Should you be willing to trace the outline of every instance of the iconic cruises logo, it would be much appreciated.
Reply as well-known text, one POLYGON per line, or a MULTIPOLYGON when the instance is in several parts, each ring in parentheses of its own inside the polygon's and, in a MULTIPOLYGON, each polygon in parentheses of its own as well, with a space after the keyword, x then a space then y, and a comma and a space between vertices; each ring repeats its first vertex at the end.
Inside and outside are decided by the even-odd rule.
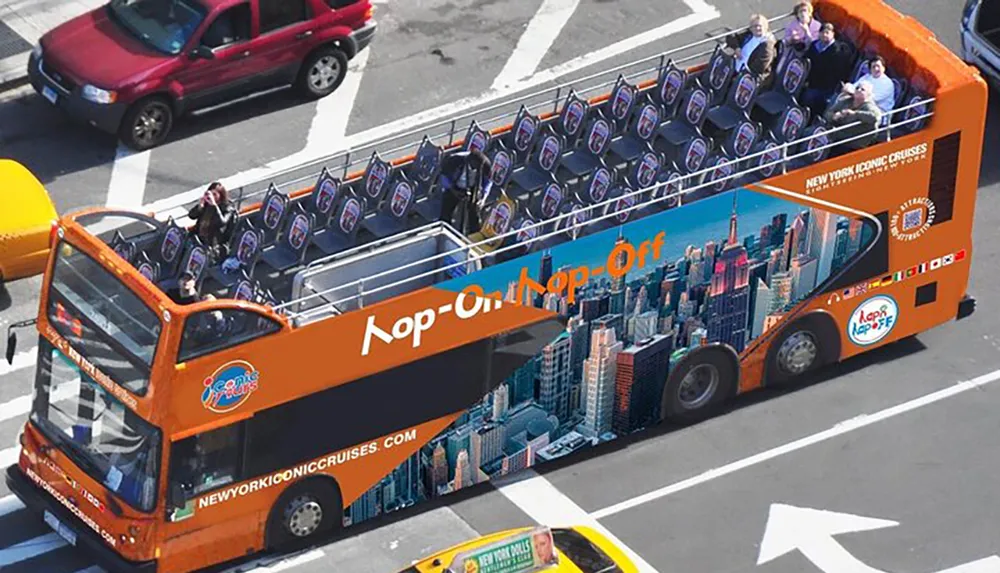
POLYGON ((202 394, 201 401, 205 408, 217 413, 226 413, 234 410, 244 403, 259 387, 259 373, 253 365, 243 360, 236 360, 227 363, 220 367, 210 376, 205 379, 204 384, 205 388, 202 394))

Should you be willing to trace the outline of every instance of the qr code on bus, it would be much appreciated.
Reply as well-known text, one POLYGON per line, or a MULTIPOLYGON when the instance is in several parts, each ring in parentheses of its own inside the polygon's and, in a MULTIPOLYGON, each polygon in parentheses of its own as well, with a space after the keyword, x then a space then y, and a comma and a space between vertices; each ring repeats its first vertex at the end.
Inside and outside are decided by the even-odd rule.
POLYGON ((903 233, 920 227, 923 223, 923 208, 917 208, 906 212, 903 216, 902 227, 903 233))

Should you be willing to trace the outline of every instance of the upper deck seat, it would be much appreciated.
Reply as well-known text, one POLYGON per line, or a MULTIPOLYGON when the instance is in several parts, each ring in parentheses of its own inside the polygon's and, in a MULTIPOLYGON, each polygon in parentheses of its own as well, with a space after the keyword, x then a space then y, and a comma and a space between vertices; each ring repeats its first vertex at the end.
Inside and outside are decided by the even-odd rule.
POLYGON ((237 278, 231 285, 226 292, 226 298, 243 301, 254 302, 257 295, 257 292, 260 287, 259 282, 251 278, 246 272, 241 269, 238 273, 234 273, 237 278))
MULTIPOLYGON (((666 159, 663 154, 652 151, 647 151, 627 164, 626 169, 617 181, 629 186, 635 190, 651 189, 655 184, 660 171, 666 163, 666 159)), ((637 194, 637 201, 644 201, 649 193, 637 194)))
POLYGON ((636 193, 637 189, 626 179, 616 184, 609 193, 606 201, 603 205, 591 207, 591 217, 592 223, 587 224, 587 233, 597 233, 601 231, 620 226, 637 217, 637 209, 633 209, 641 200, 642 193, 636 193))
POLYGON ((526 198, 517 198, 524 206, 524 212, 537 221, 543 223, 539 228, 543 234, 552 227, 551 220, 559 214, 559 207, 567 199, 566 189, 556 182, 551 182, 537 192, 526 198))
POLYGON ((704 86, 707 90, 710 99, 705 106, 710 107, 721 105, 729 91, 729 85, 734 78, 736 63, 735 58, 725 51, 722 44, 717 44, 705 68, 694 76, 700 86, 704 86))
POLYGON ((800 137, 803 141, 793 146, 793 153, 788 154, 793 156, 788 162, 788 166, 793 169, 797 169, 823 160, 831 155, 831 139, 827 132, 829 128, 821 118, 817 118, 801 132, 800 137))
POLYGON ((706 114, 705 121, 706 125, 702 132, 711 137, 717 132, 727 132, 732 129, 743 120, 749 118, 749 113, 756 103, 759 86, 753 75, 748 72, 740 72, 730 84, 729 92, 724 102, 720 105, 710 108, 706 114))
POLYGON ((665 122, 658 128, 653 147, 670 155, 672 148, 681 147, 692 139, 702 135, 702 126, 705 121, 711 98, 710 92, 700 85, 700 81, 696 79, 682 97, 678 114, 673 118, 665 122))
POLYGON ((123 259, 132 265, 138 252, 137 244, 134 241, 125 239, 120 230, 116 230, 111 241, 109 242, 109 246, 123 259))
POLYGON ((437 145, 433 143, 429 136, 425 135, 412 162, 401 169, 415 184, 415 198, 414 211, 422 218, 427 221, 437 221, 440 217, 443 196, 441 187, 436 184, 442 166, 443 150, 437 145))
POLYGON ((187 239, 184 253, 179 265, 175 267, 172 273, 162 273, 157 282, 158 287, 163 291, 171 290, 177 287, 181 275, 188 273, 192 275, 196 284, 201 285, 204 272, 211 262, 208 251, 197 236, 192 236, 187 239))
POLYGON ((691 178, 686 176, 701 170, 705 160, 709 155, 714 147, 708 139, 703 136, 694 138, 684 145, 678 148, 674 154, 665 156, 667 163, 672 169, 676 170, 685 176, 685 186, 690 186, 691 178))
POLYGON ((572 190, 570 196, 582 204, 589 205, 599 203, 605 200, 609 191, 614 184, 616 179, 616 171, 604 166, 600 166, 591 173, 584 177, 580 178, 578 183, 572 190))
POLYGON ((810 60, 796 55, 792 55, 785 59, 783 66, 778 71, 776 85, 771 89, 760 94, 757 98, 753 112, 762 112, 769 118, 779 115, 783 109, 791 105, 798 105, 798 98, 806 83, 811 67, 810 60))
POLYGON ((279 239, 274 245, 265 248, 261 256, 261 261, 276 271, 281 272, 303 263, 315 226, 315 215, 309 212, 300 204, 295 204, 290 212, 288 222, 279 239))
POLYGON ((613 125, 598 109, 591 114, 584 137, 575 148, 568 151, 560 163, 559 169, 577 177, 582 177, 592 172, 599 167, 605 166, 604 158, 610 146, 613 132, 613 125))
POLYGON ((675 115, 684 87, 688 81, 688 72, 678 67, 672 59, 667 61, 660 73, 656 87, 652 94, 653 99, 661 107, 661 122, 667 120, 675 115))
POLYGON ((350 187, 344 187, 341 198, 335 209, 335 213, 322 233, 313 235, 311 243, 326 255, 330 255, 354 246, 357 241, 357 235, 361 221, 366 210, 366 202, 363 196, 350 187))
POLYGON ((493 138, 488 131, 479 126, 478 121, 472 120, 462 143, 461 150, 466 152, 476 150, 486 153, 491 143, 493 138))
POLYGON ((540 228, 537 221, 528 214, 521 212, 514 220, 508 232, 501 242, 495 254, 493 262, 496 264, 511 260, 532 251, 536 247, 534 239, 539 236, 540 228))
MULTIPOLYGON (((516 155, 501 141, 497 141, 491 147, 487 156, 490 161, 490 170, 487 176, 487 180, 492 182, 489 197, 477 197, 477 203, 481 205, 489 204, 498 198, 499 194, 508 184, 514 171, 516 155)), ((480 194, 484 191, 486 187, 481 187, 480 194)))
POLYGON ((558 217, 548 231, 538 231, 546 236, 535 241, 532 250, 536 252, 547 249, 593 232, 593 226, 590 222, 597 207, 586 205, 573 198, 569 198, 560 205, 558 217))
POLYGON ((576 148, 581 135, 589 120, 589 116, 593 110, 590 103, 586 100, 578 96, 574 90, 570 89, 557 118, 553 125, 556 132, 564 137, 566 148, 571 149, 576 148))
POLYGON ((193 237, 177 224, 171 216, 161 228, 153 245, 154 250, 150 255, 150 260, 160 263, 156 283, 162 278, 171 278, 175 277, 188 241, 193 237))
POLYGON ((232 272, 226 272, 222 264, 213 265, 209 271, 209 276, 224 287, 229 287, 239 279, 239 273, 244 272, 252 276, 263 248, 262 233, 249 218, 242 218, 237 225, 230 242, 229 251, 229 256, 235 259, 237 265, 232 272))
POLYGON ((135 267, 139 274, 143 276, 151 282, 155 284, 160 280, 161 270, 159 261, 151 260, 147 253, 143 251, 137 254, 135 262, 135 267))
POLYGON ((709 170, 696 179, 698 188, 688 198, 694 200, 715 195, 735 186, 736 181, 732 176, 738 170, 738 162, 728 155, 725 149, 721 148, 706 160, 704 168, 709 170))
POLYGON ((608 98, 601 106, 602 113, 612 124, 612 138, 620 136, 626 132, 633 109, 637 106, 639 93, 637 87, 629 82, 623 74, 619 76, 608 98))
POLYGON ((772 120, 763 124, 765 131, 771 135, 774 140, 781 144, 783 144, 794 141, 799 138, 801 131, 808 125, 809 119, 809 112, 805 107, 793 105, 788 107, 772 120))
POLYGON ((912 133, 924 127, 929 119, 929 117, 920 117, 927 114, 932 110, 933 102, 928 102, 926 96, 912 88, 910 92, 898 107, 905 108, 894 116, 894 123, 899 124, 892 128, 892 137, 898 137, 912 133))
POLYGON ((383 238, 406 229, 409 216, 412 210, 415 195, 413 182, 401 171, 397 171, 391 181, 387 192, 383 197, 375 215, 364 220, 363 224, 364 228, 377 238, 383 238))
POLYGON ((252 221, 255 227, 261 231, 262 248, 268 246, 275 242, 284 225, 288 213, 289 199, 286 195, 282 194, 272 182, 265 195, 260 208, 252 217, 252 221))
POLYGON ((550 126, 546 126, 539 135, 530 157, 528 163, 515 169, 511 177, 512 195, 518 196, 524 193, 532 193, 554 181, 556 172, 562 159, 565 146, 563 138, 555 132, 550 126))
POLYGON ((738 183, 744 185, 769 178, 782 172, 784 164, 782 160, 782 151, 781 146, 770 133, 758 138, 751 151, 752 158, 745 160, 744 169, 758 168, 745 174, 738 183))
POLYGON ((642 94, 634 107, 630 118, 627 132, 612 139, 608 155, 608 163, 614 167, 634 160, 645 152, 652 150, 652 139, 661 122, 661 109, 648 94, 642 94))
POLYGON ((389 187, 389 183, 394 176, 396 170, 389 162, 382 159, 377 151, 373 151, 365 171, 361 179, 352 182, 352 188, 361 196, 365 198, 367 210, 364 217, 372 215, 378 208, 382 199, 389 187))
POLYGON ((295 201, 303 206, 305 211, 314 214, 315 231, 319 232, 327 226, 333 214, 334 208, 340 197, 343 185, 339 179, 331 175, 324 166, 310 194, 295 201))
POLYGON ((519 165, 525 163, 535 143, 542 131, 542 124, 538 118, 530 112, 526 105, 522 104, 510 130, 501 136, 493 138, 495 142, 502 142, 504 147, 511 152, 515 163, 519 165))
POLYGON ((666 210, 680 205, 684 186, 683 174, 671 164, 666 164, 657 175, 656 186, 649 195, 647 202, 647 206, 639 210, 639 215, 644 216, 650 213, 666 210))

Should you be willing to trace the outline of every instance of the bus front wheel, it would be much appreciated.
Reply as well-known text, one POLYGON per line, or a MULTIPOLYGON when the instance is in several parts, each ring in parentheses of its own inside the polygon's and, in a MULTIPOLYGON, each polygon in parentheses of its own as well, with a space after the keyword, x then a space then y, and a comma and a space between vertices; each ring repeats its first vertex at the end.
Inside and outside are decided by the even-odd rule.
POLYGON ((682 359, 669 373, 661 400, 661 418, 686 423, 697 421, 711 416, 718 407, 734 394, 738 381, 739 372, 738 359, 733 351, 727 347, 721 346, 698 347, 682 359))
POLYGON ((338 489, 332 481, 327 479, 311 479, 297 483, 286 490, 272 507, 267 526, 267 548, 271 550, 305 541, 311 541, 323 534, 340 527, 343 522, 343 509, 338 489))

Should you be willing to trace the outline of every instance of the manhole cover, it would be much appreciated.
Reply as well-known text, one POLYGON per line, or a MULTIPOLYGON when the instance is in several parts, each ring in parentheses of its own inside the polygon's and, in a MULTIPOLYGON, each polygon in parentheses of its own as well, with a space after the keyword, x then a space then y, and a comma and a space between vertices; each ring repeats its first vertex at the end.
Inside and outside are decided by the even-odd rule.
POLYGON ((0 60, 26 52, 31 51, 32 45, 22 38, 8 26, 4 22, 0 21, 0 60))

